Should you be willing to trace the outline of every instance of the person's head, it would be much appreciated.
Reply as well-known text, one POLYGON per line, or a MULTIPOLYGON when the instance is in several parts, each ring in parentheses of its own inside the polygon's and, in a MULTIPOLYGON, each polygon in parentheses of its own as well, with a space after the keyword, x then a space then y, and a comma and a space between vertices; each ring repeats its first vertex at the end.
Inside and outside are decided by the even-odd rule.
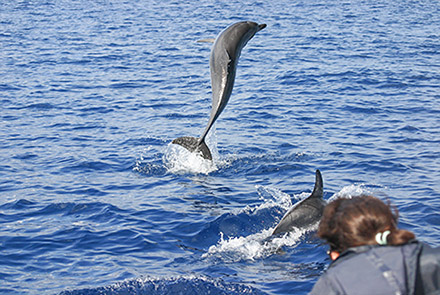
POLYGON ((339 198, 329 203, 325 208, 319 226, 317 234, 320 238, 326 240, 332 252, 341 253, 351 247, 366 245, 384 244, 391 245, 398 245, 405 244, 416 237, 412 232, 405 230, 397 229, 398 211, 394 208, 375 197, 366 195, 357 196, 357 197, 347 198, 339 198))

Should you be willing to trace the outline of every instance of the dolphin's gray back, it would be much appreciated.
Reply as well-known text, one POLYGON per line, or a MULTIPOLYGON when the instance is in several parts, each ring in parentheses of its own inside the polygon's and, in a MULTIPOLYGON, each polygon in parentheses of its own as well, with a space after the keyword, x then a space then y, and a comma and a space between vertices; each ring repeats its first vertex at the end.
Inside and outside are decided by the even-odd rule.
POLYGON ((224 109, 228 102, 234 85, 236 73, 236 69, 241 52, 243 48, 252 37, 261 29, 265 27, 254 22, 238 22, 229 27, 218 36, 211 51, 210 60, 211 81, 212 91, 212 106, 210 118, 207 126, 199 141, 203 140, 218 117, 224 109))
POLYGON ((239 58, 237 57, 234 62, 230 57, 228 52, 225 47, 221 46, 221 44, 224 38, 222 38, 219 45, 219 39, 215 44, 212 51, 210 60, 212 95, 212 104, 211 115, 209 124, 213 124, 224 109, 228 102, 234 85, 236 72, 236 62, 239 58))
POLYGON ((213 110, 219 108, 220 104, 224 107, 229 99, 234 84, 237 64, 242 50, 247 43, 254 35, 257 32, 258 24, 253 22, 239 22, 229 27, 220 34, 216 40, 211 51, 210 60, 210 64, 212 91, 213 100, 212 102, 213 110))
POLYGON ((272 234, 277 234, 291 231, 295 229, 301 229, 309 226, 315 223, 320 220, 325 203, 323 200, 315 199, 310 199, 308 198, 296 204, 289 211, 283 218, 281 222, 277 226, 272 234))
POLYGON ((232 92, 235 79, 236 68, 240 54, 242 49, 253 36, 260 30, 266 27, 266 24, 258 24, 254 22, 239 22, 230 26, 219 35, 216 40, 211 51, 210 61, 212 92, 213 99, 212 102, 212 108, 209 121, 202 135, 198 138, 186 136, 177 138, 172 141, 173 144, 178 144, 186 148, 191 152, 199 152, 204 159, 212 160, 212 155, 205 141, 205 138, 214 123, 225 107, 232 92))
POLYGON ((291 231, 295 229, 299 229, 307 227, 314 224, 319 221, 322 215, 326 203, 323 199, 323 183, 321 174, 319 170, 316 170, 316 175, 315 186, 313 191, 311 195, 305 199, 297 203, 287 212, 279 223, 273 231, 273 235, 291 231))

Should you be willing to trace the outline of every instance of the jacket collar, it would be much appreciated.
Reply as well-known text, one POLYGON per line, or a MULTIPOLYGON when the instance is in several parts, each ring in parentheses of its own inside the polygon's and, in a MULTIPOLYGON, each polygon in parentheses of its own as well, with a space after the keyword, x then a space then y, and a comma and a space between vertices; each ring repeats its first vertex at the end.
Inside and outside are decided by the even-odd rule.
MULTIPOLYGON (((372 245, 361 245, 363 246, 353 247, 349 248, 340 254, 340 255, 336 260, 332 261, 329 267, 332 267, 337 265, 343 261, 344 261, 358 254, 367 252, 368 251, 375 248, 384 247, 396 247, 394 246, 388 245, 390 246, 372 245)), ((405 245, 417 243, 420 243, 416 240, 412 240, 405 245)), ((404 245, 399 245, 399 246, 403 246, 404 245)))

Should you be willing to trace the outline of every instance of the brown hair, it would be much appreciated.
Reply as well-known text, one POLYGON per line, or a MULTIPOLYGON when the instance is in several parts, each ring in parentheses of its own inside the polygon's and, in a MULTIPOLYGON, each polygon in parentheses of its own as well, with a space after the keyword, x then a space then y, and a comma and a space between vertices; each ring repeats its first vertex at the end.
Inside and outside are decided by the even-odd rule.
POLYGON ((398 214, 398 210, 372 196, 364 195, 355 197, 349 198, 339 198, 329 203, 325 208, 318 229, 317 235, 328 242, 332 250, 340 253, 351 247, 377 244, 376 238, 376 234, 388 230, 391 232, 386 238, 387 245, 398 245, 405 244, 416 237, 412 232, 405 230, 397 229, 398 214))

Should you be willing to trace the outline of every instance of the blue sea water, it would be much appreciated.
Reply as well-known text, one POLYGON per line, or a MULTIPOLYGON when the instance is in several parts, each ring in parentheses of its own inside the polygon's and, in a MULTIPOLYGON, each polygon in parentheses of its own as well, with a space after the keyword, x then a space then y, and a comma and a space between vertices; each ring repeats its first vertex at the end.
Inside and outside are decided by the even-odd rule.
POLYGON ((312 192, 315 168, 323 173, 325 199, 368 192, 395 204, 400 211, 400 226, 414 232, 421 241, 440 247, 440 1, 309 0, 305 1, 154 1, 77 1, 25 0, 0 2, 0 294, 307 294, 327 266, 326 246, 314 236, 314 226, 262 244, 291 205, 312 192), (229 24, 247 19, 268 25, 251 40, 241 54, 233 95, 208 140, 214 152, 214 163, 206 162, 170 144, 174 137, 200 135, 207 122, 211 106, 209 66, 210 44, 196 42, 201 39, 214 37, 229 24))

